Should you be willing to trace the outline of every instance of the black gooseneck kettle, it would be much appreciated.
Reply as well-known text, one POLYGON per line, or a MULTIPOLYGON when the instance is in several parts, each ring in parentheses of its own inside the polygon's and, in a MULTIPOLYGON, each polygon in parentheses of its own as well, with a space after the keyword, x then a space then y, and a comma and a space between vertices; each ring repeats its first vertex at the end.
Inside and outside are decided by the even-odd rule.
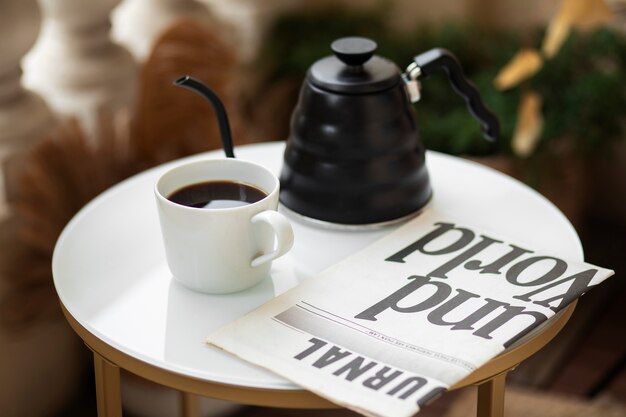
POLYGON ((393 62, 374 54, 377 44, 373 41, 359 36, 337 39, 330 45, 334 55, 320 59, 310 67, 291 119, 291 128, 284 155, 284 162, 280 176, 281 184, 280 201, 289 210, 307 218, 332 224, 357 225, 385 224, 417 213, 429 200, 432 193, 425 161, 424 147, 418 137, 416 119, 412 102, 419 100, 418 78, 430 75, 433 71, 444 70, 454 90, 465 99, 470 113, 482 124, 484 136, 490 140, 495 140, 499 133, 499 123, 494 114, 485 107, 476 88, 465 78, 461 67, 454 55, 443 49, 435 48, 417 56, 403 74, 393 62))

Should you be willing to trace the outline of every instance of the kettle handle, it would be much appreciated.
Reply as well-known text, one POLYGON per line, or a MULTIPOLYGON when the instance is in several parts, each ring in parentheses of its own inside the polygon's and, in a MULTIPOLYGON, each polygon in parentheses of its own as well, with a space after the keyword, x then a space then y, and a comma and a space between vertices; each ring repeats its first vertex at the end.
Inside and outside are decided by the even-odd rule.
POLYGON ((456 93, 463 97, 471 114, 481 123, 484 137, 490 141, 494 141, 498 138, 500 131, 500 125, 498 119, 494 113, 484 105, 479 92, 476 88, 465 76, 462 68, 456 57, 450 52, 442 48, 434 48, 414 57, 414 61, 419 71, 419 75, 428 77, 434 71, 441 69, 446 73, 451 85, 456 93))

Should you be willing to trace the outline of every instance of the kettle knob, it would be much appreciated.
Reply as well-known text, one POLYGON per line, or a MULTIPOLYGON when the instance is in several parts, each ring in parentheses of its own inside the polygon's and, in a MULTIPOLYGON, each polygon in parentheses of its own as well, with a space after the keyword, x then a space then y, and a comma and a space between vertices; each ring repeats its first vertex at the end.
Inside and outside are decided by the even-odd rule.
POLYGON ((335 40, 331 45, 331 49, 337 58, 347 65, 352 66, 360 66, 367 62, 373 55, 377 47, 377 43, 367 38, 359 37, 346 37, 335 40))

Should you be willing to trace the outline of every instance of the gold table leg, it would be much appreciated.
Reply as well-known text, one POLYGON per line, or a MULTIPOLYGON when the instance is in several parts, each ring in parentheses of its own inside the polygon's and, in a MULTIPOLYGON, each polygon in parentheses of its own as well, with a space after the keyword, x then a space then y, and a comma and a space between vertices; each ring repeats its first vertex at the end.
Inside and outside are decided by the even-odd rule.
POLYGON ((97 413, 99 417, 122 417, 122 407, 120 385, 120 368, 105 359, 97 353, 93 351, 96 388, 97 408, 97 413))
POLYGON ((506 371, 479 385, 478 387, 477 417, 504 417, 504 404, 505 382, 508 371, 506 371))
POLYGON ((181 392, 182 398, 182 417, 199 417, 200 413, 200 400, 197 395, 185 392, 181 392))

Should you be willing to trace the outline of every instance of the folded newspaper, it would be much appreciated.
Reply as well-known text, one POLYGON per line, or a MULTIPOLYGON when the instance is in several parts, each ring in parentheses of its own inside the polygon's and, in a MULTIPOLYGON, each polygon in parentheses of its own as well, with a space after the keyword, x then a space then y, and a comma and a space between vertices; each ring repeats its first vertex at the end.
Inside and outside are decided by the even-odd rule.
POLYGON ((613 274, 610 270, 537 252, 532 248, 454 220, 428 209, 419 216, 368 247, 334 265, 209 336, 209 342, 243 359, 268 369, 331 401, 368 416, 408 417, 451 386, 497 355, 581 295, 613 274))

